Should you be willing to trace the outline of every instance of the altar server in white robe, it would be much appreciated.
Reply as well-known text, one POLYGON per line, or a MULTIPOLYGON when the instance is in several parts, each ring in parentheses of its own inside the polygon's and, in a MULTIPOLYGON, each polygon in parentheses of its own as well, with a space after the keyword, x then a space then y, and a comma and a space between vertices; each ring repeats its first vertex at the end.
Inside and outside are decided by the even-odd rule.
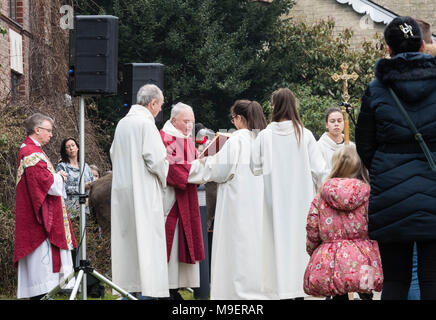
MULTIPOLYGON (((335 151, 343 147, 344 145, 344 137, 343 133, 344 127, 344 116, 340 108, 336 107, 332 107, 327 110, 325 116, 325 126, 327 130, 320 138, 317 143, 319 147, 324 159, 326 162, 327 169, 330 171, 332 167, 331 159, 335 151)), ((355 144, 350 141, 351 146, 355 144)))
POLYGON ((262 234, 262 219, 263 181, 261 177, 255 177, 249 168, 251 145, 257 132, 267 125, 260 105, 256 101, 237 100, 231 108, 231 119, 237 129, 226 142, 219 152, 214 155, 193 162, 189 178, 190 182, 200 184, 213 181, 218 183, 211 265, 211 299, 269 299, 262 292, 261 260, 262 234))
POLYGON ((130 292, 140 292, 143 296, 156 297, 169 297, 164 213, 162 199, 162 190, 166 185, 166 178, 169 164, 166 158, 166 152, 154 119, 161 109, 164 99, 161 91, 156 85, 145 85, 137 92, 137 105, 132 105, 130 111, 117 125, 110 153, 113 169, 113 176, 111 196, 111 234, 112 256, 112 275, 114 283, 130 292))
POLYGON ((303 290, 303 277, 309 258, 305 251, 306 225, 307 214, 316 189, 313 181, 319 184, 327 174, 324 161, 311 131, 305 128, 300 119, 297 108, 297 102, 292 92, 285 87, 274 92, 272 96, 272 121, 265 130, 260 132, 253 145, 250 164, 252 171, 255 175, 263 175, 264 185, 263 257, 263 273, 267 278, 263 280, 265 292, 270 294, 276 299, 289 299, 306 296, 303 290))

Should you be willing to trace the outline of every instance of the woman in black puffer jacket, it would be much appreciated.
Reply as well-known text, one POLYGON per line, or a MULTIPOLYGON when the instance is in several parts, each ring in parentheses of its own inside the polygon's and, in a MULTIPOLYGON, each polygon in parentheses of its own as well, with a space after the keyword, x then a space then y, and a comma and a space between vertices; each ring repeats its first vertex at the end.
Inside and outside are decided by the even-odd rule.
POLYGON ((383 265, 384 279, 382 299, 407 299, 411 276, 413 243, 417 241, 418 255, 418 274, 421 292, 421 299, 436 299, 436 172, 431 171, 426 158, 400 110, 388 90, 389 85, 402 102, 412 120, 436 159, 436 58, 422 53, 423 44, 419 27, 415 20, 409 17, 396 17, 385 29, 384 35, 392 59, 380 59, 375 66, 376 78, 369 84, 362 101, 361 109, 356 128, 356 145, 358 153, 369 170, 371 183, 371 193, 369 205, 369 233, 371 238, 378 241, 383 265))

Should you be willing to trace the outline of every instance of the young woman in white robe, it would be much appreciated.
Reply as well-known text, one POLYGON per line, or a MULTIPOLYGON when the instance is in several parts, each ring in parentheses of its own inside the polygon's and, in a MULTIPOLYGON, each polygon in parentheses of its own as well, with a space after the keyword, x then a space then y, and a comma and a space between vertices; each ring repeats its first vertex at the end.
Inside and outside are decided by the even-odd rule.
POLYGON ((278 90, 272 94, 272 104, 273 108, 272 121, 265 130, 260 132, 253 145, 251 156, 251 170, 256 175, 263 175, 264 185, 263 246, 262 250, 263 258, 264 291, 276 299, 288 299, 304 297, 303 283, 304 273, 309 257, 305 250, 307 213, 315 193, 316 186, 323 180, 327 173, 325 163, 319 150, 312 132, 304 127, 300 119, 297 108, 297 102, 293 94, 288 88, 278 90))
MULTIPOLYGON (((344 117, 341 109, 336 107, 332 107, 327 110, 325 116, 325 126, 327 130, 320 138, 317 143, 319 147, 327 166, 328 170, 330 171, 332 167, 331 159, 335 151, 343 147, 344 145, 344 137, 343 133, 344 127, 344 117)), ((350 141, 351 146, 355 144, 350 141)))
POLYGON ((249 169, 251 145, 257 132, 267 125, 260 105, 256 101, 237 100, 231 109, 231 115, 232 121, 237 129, 227 141, 219 152, 214 155, 193 162, 188 182, 200 184, 213 181, 218 183, 211 265, 211 288, 210 299, 265 299, 269 298, 262 293, 261 274, 262 219, 263 181, 261 177, 255 177, 249 169))

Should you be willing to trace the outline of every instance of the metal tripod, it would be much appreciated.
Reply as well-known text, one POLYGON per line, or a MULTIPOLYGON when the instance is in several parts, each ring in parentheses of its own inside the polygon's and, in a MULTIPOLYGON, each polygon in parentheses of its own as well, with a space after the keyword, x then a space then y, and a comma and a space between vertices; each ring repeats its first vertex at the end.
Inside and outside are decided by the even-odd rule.
MULTIPOLYGON (((92 275, 108 285, 125 297, 131 300, 138 300, 138 299, 106 278, 91 267, 90 261, 86 259, 86 234, 85 230, 86 224, 85 201, 80 200, 80 233, 81 237, 80 254, 80 263, 71 274, 62 280, 58 286, 57 286, 44 296, 41 300, 48 300, 53 296, 65 285, 77 275, 76 281, 69 300, 75 300, 80 284, 82 283, 82 299, 87 301, 87 274, 92 275)), ((85 153, 85 120, 84 122, 85 114, 85 100, 83 96, 80 96, 80 147, 79 152, 80 176, 83 177, 85 153)), ((79 193, 82 197, 85 193, 85 183, 83 179, 80 179, 79 193)))

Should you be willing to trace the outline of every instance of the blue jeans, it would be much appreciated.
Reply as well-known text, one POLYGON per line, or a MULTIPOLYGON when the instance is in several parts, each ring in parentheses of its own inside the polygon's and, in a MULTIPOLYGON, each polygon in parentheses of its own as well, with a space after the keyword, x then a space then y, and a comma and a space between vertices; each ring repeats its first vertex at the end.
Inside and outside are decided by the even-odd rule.
POLYGON ((420 290, 417 272, 418 259, 417 256, 417 250, 416 243, 414 243, 413 252, 412 273, 412 277, 410 286, 408 294, 408 300, 420 300, 420 290))

